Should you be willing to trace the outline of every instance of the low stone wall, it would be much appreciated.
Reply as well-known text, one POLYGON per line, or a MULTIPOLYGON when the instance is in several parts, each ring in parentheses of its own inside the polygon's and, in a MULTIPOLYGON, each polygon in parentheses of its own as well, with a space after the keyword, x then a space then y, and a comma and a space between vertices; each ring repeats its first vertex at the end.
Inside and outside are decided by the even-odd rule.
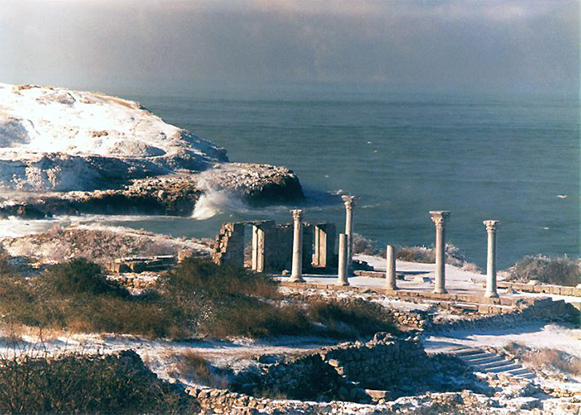
MULTIPOLYGON (((441 366, 446 366, 445 371, 455 371, 452 377, 465 372, 462 362, 442 361, 427 356, 418 337, 396 338, 387 333, 377 333, 373 340, 365 343, 359 342, 349 342, 330 347, 315 349, 306 354, 299 356, 276 358, 274 356, 264 357, 259 361, 273 361, 271 363, 249 369, 236 375, 229 387, 232 391, 253 396, 272 397, 284 397, 292 399, 325 401, 338 400, 362 403, 383 402, 391 398, 408 394, 413 391, 420 393, 426 390, 439 389, 445 381, 432 379, 431 374, 442 371, 441 366), (379 395, 373 392, 382 391, 379 395)), ((474 380, 465 375, 466 386, 470 388, 474 386, 474 380)))
POLYGON ((153 289, 157 288, 159 275, 158 273, 143 272, 139 274, 131 273, 126 273, 110 275, 107 277, 110 279, 118 282, 122 285, 130 290, 136 290, 153 289))
POLYGON ((510 312, 483 316, 479 315, 467 316, 463 319, 451 321, 449 320, 435 320, 425 323, 424 326, 427 330, 436 332, 441 331, 484 328, 495 327, 510 327, 518 325, 524 322, 535 320, 552 321, 568 321, 579 325, 579 310, 562 300, 558 301, 553 301, 549 298, 534 300, 532 304, 520 304, 521 308, 514 310, 510 312))
POLYGON ((413 379, 421 376, 425 369, 427 361, 427 356, 423 348, 419 343, 419 338, 412 338, 408 340, 398 340, 379 332, 372 342, 364 343, 359 342, 351 343, 345 343, 335 347, 321 350, 320 354, 324 361, 336 369, 339 374, 367 389, 385 389, 394 383, 399 383, 401 376, 413 379))
POLYGON ((497 284, 498 288, 504 288, 524 292, 537 293, 541 293, 557 295, 581 297, 581 288, 575 287, 555 285, 541 284, 514 283, 510 282, 503 281, 499 281, 497 284))
POLYGON ((360 404, 342 401, 321 402, 259 398, 243 394, 230 392, 226 390, 205 388, 206 387, 189 387, 186 392, 197 399, 202 409, 201 413, 212 414, 246 415, 253 414, 293 414, 300 415, 337 414, 372 415, 402 413, 428 413, 433 414, 455 412, 455 409, 465 409, 468 411, 459 413, 485 413, 487 406, 488 398, 468 391, 445 393, 434 393, 406 398, 401 398, 395 401, 378 404, 360 404))

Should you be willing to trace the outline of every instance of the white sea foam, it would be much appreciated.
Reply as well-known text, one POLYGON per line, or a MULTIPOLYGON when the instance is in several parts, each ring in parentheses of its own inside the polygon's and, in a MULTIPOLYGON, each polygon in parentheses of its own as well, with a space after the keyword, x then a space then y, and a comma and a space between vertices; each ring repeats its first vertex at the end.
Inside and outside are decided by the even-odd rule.
POLYGON ((244 203, 240 197, 228 191, 220 190, 209 190, 200 197, 195 206, 192 217, 197 220, 205 220, 226 212, 241 212, 248 211, 249 207, 244 203))
POLYGON ((104 223, 131 222, 146 221, 154 219, 157 220, 171 220, 174 218, 159 216, 131 215, 83 215, 79 216, 58 216, 48 219, 23 219, 15 217, 10 217, 0 221, 0 238, 5 237, 18 237, 41 233, 48 231, 56 226, 65 227, 73 225, 77 226, 98 227, 98 226, 105 227, 104 223))

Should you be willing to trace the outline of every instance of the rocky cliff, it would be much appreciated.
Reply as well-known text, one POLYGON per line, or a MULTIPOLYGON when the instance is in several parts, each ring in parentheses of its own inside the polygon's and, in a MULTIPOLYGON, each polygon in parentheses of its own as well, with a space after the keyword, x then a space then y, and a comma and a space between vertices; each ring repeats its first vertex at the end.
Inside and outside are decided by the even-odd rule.
POLYGON ((209 191, 229 191, 253 204, 275 203, 299 201, 304 197, 297 177, 287 168, 260 165, 229 163, 224 149, 185 130, 168 124, 136 102, 96 93, 75 91, 62 88, 0 84, 0 186, 3 190, 4 200, 0 200, 0 216, 16 215, 30 217, 40 217, 66 213, 99 212, 111 213, 126 212, 189 215, 200 196, 209 191))

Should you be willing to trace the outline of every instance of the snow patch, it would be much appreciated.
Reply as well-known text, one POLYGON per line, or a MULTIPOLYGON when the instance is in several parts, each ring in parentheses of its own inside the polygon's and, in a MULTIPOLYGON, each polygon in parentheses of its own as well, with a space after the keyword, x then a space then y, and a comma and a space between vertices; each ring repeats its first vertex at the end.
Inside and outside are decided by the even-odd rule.
POLYGON ((163 174, 180 169, 197 171, 204 170, 216 162, 227 161, 225 150, 182 129, 165 123, 162 119, 143 108, 139 103, 105 95, 57 88, 28 85, 15 86, 0 83, 0 185, 13 189, 26 190, 91 190, 112 179, 128 179, 151 174, 163 174))

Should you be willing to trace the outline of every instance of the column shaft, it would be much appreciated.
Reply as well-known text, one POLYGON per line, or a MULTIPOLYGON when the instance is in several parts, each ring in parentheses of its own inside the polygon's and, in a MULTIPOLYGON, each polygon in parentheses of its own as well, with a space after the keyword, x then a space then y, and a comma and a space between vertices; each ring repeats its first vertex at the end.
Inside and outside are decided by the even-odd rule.
POLYGON ((349 284, 347 276, 347 236, 343 233, 339 234, 338 269, 338 279, 337 284, 343 286, 348 286, 349 284))
POLYGON ((450 211, 429 211, 436 228, 436 236, 435 259, 435 286, 434 293, 443 294, 447 293, 445 286, 445 226, 450 216, 450 211))
POLYGON ((294 227, 293 240, 292 268, 290 280, 292 282, 304 282, 304 279, 302 277, 302 266, 303 230, 302 217, 303 211, 298 209, 291 211, 293 218, 294 227))
POLYGON ((485 297, 494 298, 499 297, 496 284, 496 227, 499 222, 495 220, 488 220, 483 222, 487 230, 487 283, 485 297))
POLYGON ((393 245, 387 245, 386 256, 386 290, 397 290, 396 281, 396 251, 393 245))
POLYGON ((353 216, 353 208, 355 204, 355 196, 350 196, 345 195, 341 197, 344 202, 346 210, 346 216, 345 229, 347 248, 347 272, 350 277, 353 273, 353 226, 352 222, 353 216))

